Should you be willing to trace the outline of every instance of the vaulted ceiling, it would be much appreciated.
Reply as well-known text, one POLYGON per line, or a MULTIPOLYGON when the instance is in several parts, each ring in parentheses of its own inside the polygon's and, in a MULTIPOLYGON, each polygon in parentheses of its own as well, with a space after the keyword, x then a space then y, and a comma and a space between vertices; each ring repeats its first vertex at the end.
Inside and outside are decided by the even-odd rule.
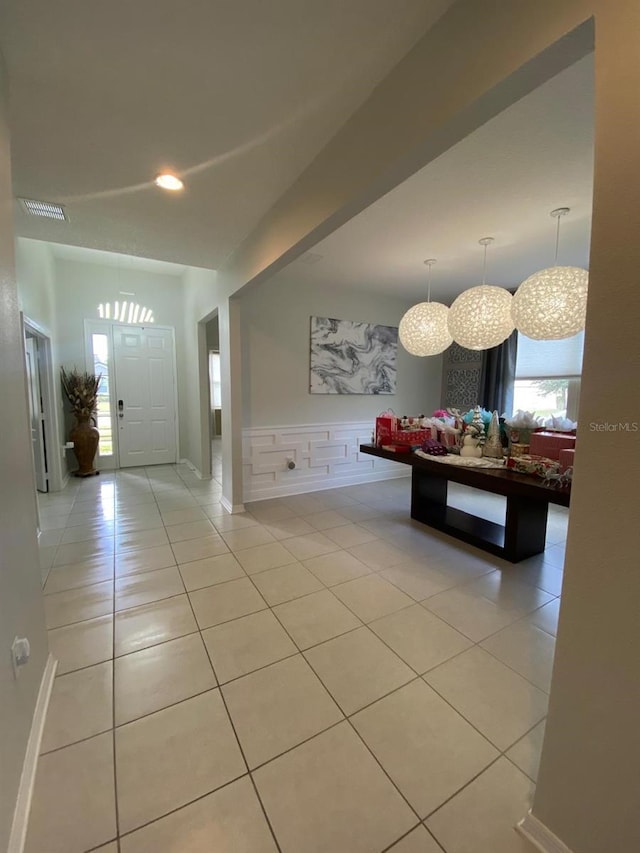
POLYGON ((18 235, 215 269, 234 250, 352 113, 452 2, 449 0, 209 0, 67 0, 5 0, 0 19, 0 43, 9 71, 14 195, 64 203, 70 222, 58 223, 29 217, 16 205, 16 226, 18 235), (167 195, 153 185, 153 176, 167 168, 183 176, 187 188, 181 194, 167 195))
POLYGON ((449 303, 457 294, 481 281, 483 252, 478 239, 490 235, 496 240, 488 250, 487 282, 513 288, 533 272, 554 262, 555 222, 548 214, 556 207, 570 207, 570 214, 562 219, 558 263, 588 267, 593 181, 594 118, 593 55, 589 55, 515 103, 330 235, 282 272, 297 281, 397 294, 408 298, 427 297, 425 258, 438 259, 432 271, 432 297, 449 303))

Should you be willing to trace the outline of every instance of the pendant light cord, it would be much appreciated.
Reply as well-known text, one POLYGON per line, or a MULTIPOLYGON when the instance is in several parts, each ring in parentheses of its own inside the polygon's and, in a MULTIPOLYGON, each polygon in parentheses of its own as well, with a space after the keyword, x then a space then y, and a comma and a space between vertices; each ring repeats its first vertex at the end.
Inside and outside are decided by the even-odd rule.
POLYGON ((423 262, 428 269, 427 278, 427 302, 430 303, 431 301, 431 277, 432 267, 435 262, 436 264, 436 259, 428 259, 423 262))
POLYGON ((566 215, 570 212, 570 208, 558 208, 550 212, 551 216, 556 219, 556 236, 555 249, 554 266, 557 266, 559 250, 560 222, 562 217, 566 215))
POLYGON ((483 270, 482 281, 483 287, 486 283, 487 254, 488 246, 494 242, 494 238, 490 237, 485 237, 479 240, 479 242, 484 248, 483 270))

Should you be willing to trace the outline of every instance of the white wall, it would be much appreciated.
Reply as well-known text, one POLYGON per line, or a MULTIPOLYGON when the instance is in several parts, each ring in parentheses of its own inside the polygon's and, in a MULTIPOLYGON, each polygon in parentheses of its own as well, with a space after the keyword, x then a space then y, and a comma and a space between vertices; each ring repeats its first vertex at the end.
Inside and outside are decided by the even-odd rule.
POLYGON ((182 310, 182 276, 66 259, 55 258, 55 269, 57 321, 61 363, 68 367, 75 365, 84 369, 84 319, 98 319, 98 304, 132 299, 136 302, 153 310, 155 324, 176 326, 176 338, 181 334, 180 321, 182 310), (133 292, 135 297, 123 296, 120 291, 133 292))
POLYGON ((309 393, 310 316, 319 316, 396 326, 411 303, 395 298, 333 288, 300 284, 288 271, 240 295, 241 317, 243 412, 243 428, 251 428, 298 424, 315 424, 370 420, 373 427, 375 416, 390 406, 398 415, 428 413, 439 407, 442 366, 442 356, 427 358, 412 357, 399 344, 397 364, 397 393, 393 395, 318 395, 309 393))
POLYGON ((20 308, 28 318, 34 321, 50 333, 52 338, 56 338, 55 291, 55 277, 54 260, 50 245, 45 242, 19 237, 16 241, 16 276, 20 308))
POLYGON ((376 415, 390 407, 399 415, 429 413, 440 406, 442 357, 420 358, 409 355, 399 344, 397 360, 397 393, 392 395, 319 395, 310 393, 310 316, 319 316, 396 326, 411 303, 395 298, 301 283, 287 270, 260 285, 254 286, 239 296, 241 323, 243 415, 243 493, 245 501, 254 500, 406 475, 402 465, 381 462, 359 452, 359 445, 370 441, 376 415), (296 465, 292 471, 287 467, 290 459, 296 465))
POLYGON ((179 380, 181 389, 180 418, 185 427, 181 432, 181 454, 205 477, 210 476, 211 450, 209 439, 208 371, 205 321, 217 312, 221 361, 223 481, 223 505, 232 512, 242 510, 242 444, 240 426, 242 415, 240 356, 240 328, 238 303, 229 297, 237 285, 230 277, 222 281, 215 271, 188 267, 184 276, 182 367, 179 380))
POLYGON ((6 850, 36 700, 48 652, 36 539, 35 486, 32 467, 23 352, 14 261, 12 206, 13 201, 9 153, 9 132, 6 123, 5 85, 4 66, 0 55, 0 396, 3 402, 0 408, 0 585, 0 848, 6 850), (15 681, 9 653, 15 635, 28 637, 31 645, 31 660, 15 681))

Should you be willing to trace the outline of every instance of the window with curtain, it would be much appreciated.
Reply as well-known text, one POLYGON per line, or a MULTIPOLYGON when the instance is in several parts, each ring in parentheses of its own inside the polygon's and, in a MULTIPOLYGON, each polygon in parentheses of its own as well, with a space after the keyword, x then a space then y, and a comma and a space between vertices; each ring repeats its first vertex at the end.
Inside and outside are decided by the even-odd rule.
POLYGON ((514 410, 535 411, 538 416, 551 417, 567 417, 573 420, 577 419, 584 336, 583 332, 573 337, 557 341, 537 341, 518 334, 518 340, 514 389, 514 410))
POLYGON ((220 363, 220 354, 215 352, 209 352, 209 374, 210 386, 211 408, 216 409, 221 408, 221 386, 220 363))

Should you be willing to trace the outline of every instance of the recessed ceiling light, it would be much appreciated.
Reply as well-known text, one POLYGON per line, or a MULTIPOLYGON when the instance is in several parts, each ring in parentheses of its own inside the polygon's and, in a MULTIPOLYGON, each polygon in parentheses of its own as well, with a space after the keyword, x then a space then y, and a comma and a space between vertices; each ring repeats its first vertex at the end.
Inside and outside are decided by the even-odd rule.
POLYGON ((180 179, 174 175, 169 173, 164 173, 159 175, 155 179, 155 184, 161 188, 172 191, 177 191, 183 189, 184 185, 180 179))

